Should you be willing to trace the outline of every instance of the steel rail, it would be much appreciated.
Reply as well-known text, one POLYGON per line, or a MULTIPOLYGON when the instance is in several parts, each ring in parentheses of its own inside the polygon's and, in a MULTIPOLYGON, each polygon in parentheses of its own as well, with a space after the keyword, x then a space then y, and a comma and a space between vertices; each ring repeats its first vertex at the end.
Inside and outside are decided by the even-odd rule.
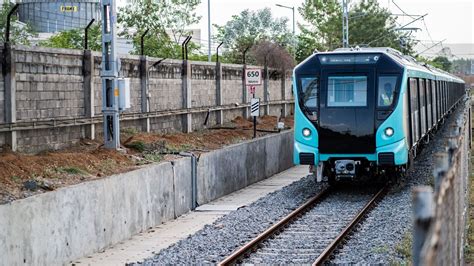
POLYGON ((218 264, 222 266, 235 264, 242 257, 258 248, 258 245, 269 238, 290 223, 296 218, 305 212, 309 208, 328 195, 332 187, 327 187, 316 195, 308 200, 308 201, 293 211, 277 223, 273 225, 266 230, 255 238, 234 252, 225 259, 218 264))
POLYGON ((344 229, 333 241, 321 254, 314 262, 312 265, 314 266, 318 265, 322 265, 331 255, 338 247, 341 243, 346 237, 359 223, 362 219, 374 206, 386 193, 388 189, 388 184, 378 191, 368 203, 364 207, 357 215, 344 229))

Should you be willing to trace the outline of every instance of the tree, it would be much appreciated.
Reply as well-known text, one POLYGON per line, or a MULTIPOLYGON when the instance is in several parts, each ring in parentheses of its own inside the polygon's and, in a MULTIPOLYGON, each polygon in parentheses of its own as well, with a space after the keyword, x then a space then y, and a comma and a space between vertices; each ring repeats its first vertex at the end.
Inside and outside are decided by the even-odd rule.
MULTIPOLYGON (((84 49, 85 34, 84 29, 73 29, 58 33, 52 36, 46 40, 39 42, 40 46, 55 48, 83 49, 84 49)), ((89 29, 88 36, 88 49, 96 51, 101 51, 101 25, 97 23, 92 25, 89 29)))
MULTIPOLYGON (((357 46, 363 47, 367 46, 374 47, 391 47, 399 50, 402 48, 403 52, 412 54, 414 42, 411 38, 396 30, 396 23, 389 10, 382 8, 376 0, 361 0, 353 5, 349 12, 349 43, 352 47, 357 46)), ((300 24, 298 25, 301 31, 298 41, 297 60, 302 60, 308 56, 316 49, 322 51, 335 49, 342 46, 342 8, 339 1, 333 0, 324 1, 320 0, 306 0, 298 10, 305 20, 308 25, 300 24)))
POLYGON ((270 67, 278 69, 290 69, 294 67, 295 63, 293 58, 286 49, 277 43, 272 42, 268 41, 261 41, 261 42, 253 46, 252 53, 256 59, 256 63, 260 65, 267 65, 270 67))
POLYGON ((435 66, 446 71, 450 72, 451 71, 452 61, 451 63, 447 57, 439 56, 432 60, 434 66, 435 66))
MULTIPOLYGON (((30 43, 29 39, 37 34, 29 24, 20 23, 17 16, 13 15, 11 18, 10 35, 10 42, 13 44, 20 44, 29 45, 30 43)), ((7 16, 9 11, 15 6, 8 1, 4 1, 1 7, 0 12, 0 41, 5 43, 5 35, 7 20, 7 16)))
MULTIPOLYGON (((122 28, 119 35, 132 40, 134 48, 132 53, 136 54, 140 54, 140 37, 148 28, 148 33, 145 38, 144 43, 144 54, 149 56, 173 58, 179 58, 181 55, 181 45, 179 42, 183 41, 184 36, 192 34, 185 28, 198 22, 200 18, 194 11, 201 0, 169 0, 155 1, 147 0, 145 1, 133 1, 124 8, 120 8, 118 16, 118 22, 122 28)), ((198 46, 192 43, 188 50, 194 51, 198 46)))
POLYGON ((231 20, 222 26, 214 25, 217 29, 217 39, 225 44, 227 50, 224 55, 229 58, 229 61, 236 63, 241 63, 242 59, 242 54, 245 49, 265 40, 277 43, 289 50, 291 49, 293 37, 287 26, 288 18, 273 18, 270 8, 267 8, 255 11, 251 11, 247 9, 243 11, 238 15, 234 15, 231 20))

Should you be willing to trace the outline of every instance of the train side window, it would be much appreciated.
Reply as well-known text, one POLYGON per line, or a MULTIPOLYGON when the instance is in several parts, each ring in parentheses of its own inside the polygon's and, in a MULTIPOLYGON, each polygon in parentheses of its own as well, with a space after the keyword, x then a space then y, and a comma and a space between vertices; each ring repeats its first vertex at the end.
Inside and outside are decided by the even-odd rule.
POLYGON ((306 107, 310 109, 317 109, 318 103, 318 89, 319 91, 318 78, 316 77, 304 77, 306 78, 301 78, 302 98, 302 102, 305 106, 306 107))
POLYGON ((384 76, 382 75, 378 77, 378 99, 377 103, 378 107, 386 107, 391 106, 394 100, 395 94, 395 89, 397 82, 397 77, 395 76, 384 76))

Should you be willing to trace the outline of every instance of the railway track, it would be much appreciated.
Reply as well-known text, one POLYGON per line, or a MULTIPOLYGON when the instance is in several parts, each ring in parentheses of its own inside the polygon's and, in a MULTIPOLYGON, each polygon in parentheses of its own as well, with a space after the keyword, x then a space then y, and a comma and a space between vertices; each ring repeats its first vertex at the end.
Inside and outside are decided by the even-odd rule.
POLYGON ((275 224, 227 257, 218 265, 247 264, 307 264, 320 265, 331 258, 332 254, 344 244, 346 240, 367 214, 386 193, 388 185, 374 192, 370 191, 359 192, 348 189, 337 189, 330 187, 325 189, 275 224))

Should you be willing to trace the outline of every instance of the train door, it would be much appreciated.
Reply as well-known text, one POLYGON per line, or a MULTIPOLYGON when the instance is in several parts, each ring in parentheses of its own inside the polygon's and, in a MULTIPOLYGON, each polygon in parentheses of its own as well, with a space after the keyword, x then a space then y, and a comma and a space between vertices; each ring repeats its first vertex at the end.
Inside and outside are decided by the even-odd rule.
POLYGON ((426 107, 425 109, 426 103, 425 95, 426 93, 425 88, 425 84, 424 79, 418 79, 418 88, 419 110, 420 132, 420 136, 418 137, 422 138, 425 135, 426 131, 426 107))
POLYGON ((375 72, 373 68, 368 67, 348 68, 335 67, 332 69, 323 70, 321 78, 320 102, 319 145, 320 152, 324 154, 337 153, 357 153, 362 154, 375 152, 375 72))
POLYGON ((412 135, 412 145, 416 144, 419 138, 420 131, 419 128, 419 118, 418 97, 418 84, 416 78, 410 78, 409 81, 409 90, 408 88, 410 102, 409 100, 410 108, 410 118, 412 130, 411 129, 412 135))
POLYGON ((437 103, 437 97, 436 84, 435 80, 431 80, 432 98, 432 125, 435 126, 438 120, 437 113, 437 107, 436 109, 437 103))
POLYGON ((429 79, 427 79, 425 80, 426 90, 426 98, 427 106, 426 104, 427 120, 427 131, 429 131, 432 127, 432 107, 431 109, 432 103, 432 90, 431 83, 429 79))

